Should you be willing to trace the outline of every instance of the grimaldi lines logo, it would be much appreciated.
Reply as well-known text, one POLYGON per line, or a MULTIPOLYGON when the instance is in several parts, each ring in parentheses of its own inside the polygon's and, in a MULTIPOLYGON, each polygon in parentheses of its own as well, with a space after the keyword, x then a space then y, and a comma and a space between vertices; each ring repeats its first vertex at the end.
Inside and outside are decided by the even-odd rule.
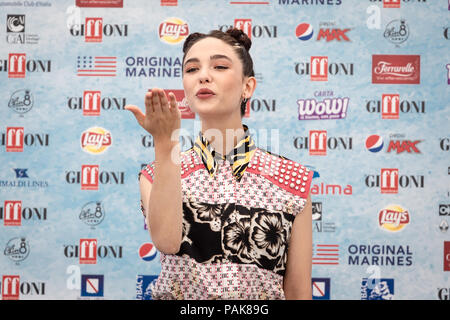
POLYGON ((21 200, 5 200, 3 207, 0 207, 0 220, 3 219, 4 226, 22 226, 22 220, 28 221, 33 220, 43 221, 47 220, 47 207, 34 207, 24 206, 21 200))
POLYGON ((72 110, 82 110, 83 116, 100 116, 102 111, 104 112, 126 110, 124 109, 127 104, 126 97, 121 97, 113 96, 102 94, 102 91, 98 90, 84 90, 82 96, 74 96, 68 97, 67 102, 67 107, 72 110))
POLYGON ((354 63, 350 62, 336 62, 333 60, 329 60, 328 56, 311 56, 309 62, 304 61, 296 62, 294 70, 297 75, 302 76, 309 76, 311 81, 328 81, 330 77, 339 76, 354 76, 354 63))
POLYGON ((365 183, 366 187, 371 188, 379 188, 382 194, 398 194, 400 188, 405 189, 424 189, 424 175, 399 175, 399 168, 382 168, 379 175, 374 175, 370 174, 365 176, 365 183))
POLYGON ((377 84, 420 84, 420 55, 372 55, 372 83, 377 84))
POLYGON ((66 183, 71 184, 81 184, 81 190, 98 190, 100 184, 105 185, 124 185, 125 179, 125 172, 121 171, 100 171, 99 165, 81 165, 81 171, 66 171, 66 183))
POLYGON ((84 37, 84 42, 103 42, 104 38, 103 37, 128 37, 128 24, 118 24, 104 23, 103 18, 101 17, 85 17, 85 24, 71 24, 69 30, 70 34, 75 37, 84 37))
POLYGON ((7 152, 23 152, 25 147, 49 147, 49 134, 39 133, 26 133, 25 128, 23 127, 6 127, 6 133, 1 133, 1 145, 5 146, 7 152))
POLYGON ((25 78, 28 73, 51 73, 51 60, 41 59, 28 59, 26 53, 8 53, 8 59, 0 60, 0 72, 8 72, 8 78, 25 78))
POLYGON ((1 289, 2 295, 2 300, 19 300, 21 296, 27 296, 28 299, 37 299, 39 296, 42 300, 42 296, 45 296, 46 292, 46 282, 26 281, 22 281, 20 275, 2 275, 1 289))

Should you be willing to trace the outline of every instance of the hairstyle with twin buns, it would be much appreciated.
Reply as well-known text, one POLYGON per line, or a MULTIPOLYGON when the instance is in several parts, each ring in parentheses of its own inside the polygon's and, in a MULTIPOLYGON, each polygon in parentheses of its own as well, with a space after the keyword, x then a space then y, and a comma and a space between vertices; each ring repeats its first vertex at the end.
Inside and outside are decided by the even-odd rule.
MULTIPOLYGON (((202 39, 206 38, 211 37, 219 39, 232 46, 243 65, 243 77, 254 77, 253 62, 249 52, 252 43, 249 37, 241 30, 235 28, 231 28, 225 32, 218 30, 213 30, 206 34, 196 32, 189 35, 186 39, 183 45, 183 54, 182 66, 184 66, 185 57, 190 48, 197 42, 202 39)), ((247 99, 242 101, 241 106, 241 117, 245 114, 245 110, 247 102, 247 99)))

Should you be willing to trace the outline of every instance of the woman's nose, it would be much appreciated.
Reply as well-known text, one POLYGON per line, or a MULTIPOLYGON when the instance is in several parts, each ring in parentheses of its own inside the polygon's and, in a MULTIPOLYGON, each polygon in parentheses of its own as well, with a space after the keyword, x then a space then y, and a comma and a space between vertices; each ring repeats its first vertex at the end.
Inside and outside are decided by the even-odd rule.
POLYGON ((211 76, 208 69, 206 68, 202 68, 199 73, 199 79, 200 83, 210 83, 211 81, 211 76))

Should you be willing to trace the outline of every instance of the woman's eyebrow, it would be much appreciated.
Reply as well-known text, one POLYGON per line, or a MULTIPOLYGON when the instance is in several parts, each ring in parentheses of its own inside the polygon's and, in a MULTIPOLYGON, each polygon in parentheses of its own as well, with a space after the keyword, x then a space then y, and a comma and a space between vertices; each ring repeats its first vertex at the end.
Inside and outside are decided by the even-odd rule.
MULTIPOLYGON (((225 55, 219 54, 214 55, 210 56, 210 60, 225 59, 230 60, 228 61, 232 62, 232 59, 225 55)), ((200 62, 198 58, 191 58, 187 60, 186 60, 184 64, 185 65, 191 62, 200 62)))

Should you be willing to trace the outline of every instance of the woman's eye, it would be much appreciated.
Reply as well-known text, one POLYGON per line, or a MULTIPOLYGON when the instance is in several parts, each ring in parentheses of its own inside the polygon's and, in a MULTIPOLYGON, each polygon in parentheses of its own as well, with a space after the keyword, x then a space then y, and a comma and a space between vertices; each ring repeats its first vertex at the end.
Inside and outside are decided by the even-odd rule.
POLYGON ((221 69, 228 69, 228 67, 226 66, 219 66, 221 65, 217 66, 214 68, 221 69))
POLYGON ((190 73, 196 70, 198 68, 192 67, 191 68, 187 68, 185 72, 188 73, 190 73))

